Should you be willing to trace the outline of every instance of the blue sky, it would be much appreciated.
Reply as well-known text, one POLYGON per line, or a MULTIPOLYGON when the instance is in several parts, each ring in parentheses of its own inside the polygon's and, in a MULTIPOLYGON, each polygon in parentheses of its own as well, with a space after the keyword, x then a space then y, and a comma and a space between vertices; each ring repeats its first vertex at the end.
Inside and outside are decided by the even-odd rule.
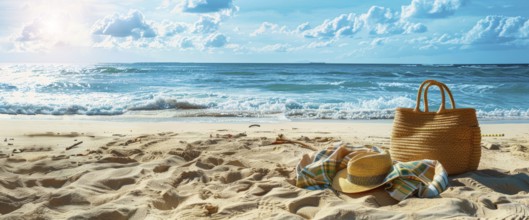
POLYGON ((376 0, 372 1, 344 0, 319 1, 311 0, 269 0, 265 1, 249 0, 135 0, 124 1, 109 0, 12 0, 0 2, 0 62, 311 62, 358 63, 529 63, 529 2, 525 0, 376 0))

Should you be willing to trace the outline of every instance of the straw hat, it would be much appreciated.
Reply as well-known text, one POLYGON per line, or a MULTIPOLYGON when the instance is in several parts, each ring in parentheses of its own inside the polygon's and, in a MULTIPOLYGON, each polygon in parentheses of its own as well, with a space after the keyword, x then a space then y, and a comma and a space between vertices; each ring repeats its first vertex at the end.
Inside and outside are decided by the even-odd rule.
POLYGON ((384 152, 362 151, 364 152, 359 152, 348 161, 347 168, 338 172, 334 178, 332 187, 337 190, 346 193, 357 193, 367 191, 383 185, 390 181, 385 179, 392 169, 392 161, 389 153, 382 151, 384 152))

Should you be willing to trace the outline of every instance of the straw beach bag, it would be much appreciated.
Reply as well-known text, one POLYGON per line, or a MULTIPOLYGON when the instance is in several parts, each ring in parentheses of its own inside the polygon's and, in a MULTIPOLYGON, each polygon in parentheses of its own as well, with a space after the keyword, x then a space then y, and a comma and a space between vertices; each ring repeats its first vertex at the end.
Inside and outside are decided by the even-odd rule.
POLYGON ((391 139, 390 153, 395 161, 409 161, 425 159, 439 160, 449 175, 461 173, 476 170, 479 164, 481 153, 481 135, 475 109, 469 108, 462 108, 456 109, 455 103, 451 92, 445 84, 434 80, 426 80, 420 85, 415 108, 397 108, 395 114, 391 139), (440 88, 442 101, 437 112, 429 112, 428 105, 428 90, 432 85, 440 88), (448 96, 451 103, 451 109, 445 108, 445 92, 448 96), (424 88, 424 111, 420 110, 421 95, 424 88))

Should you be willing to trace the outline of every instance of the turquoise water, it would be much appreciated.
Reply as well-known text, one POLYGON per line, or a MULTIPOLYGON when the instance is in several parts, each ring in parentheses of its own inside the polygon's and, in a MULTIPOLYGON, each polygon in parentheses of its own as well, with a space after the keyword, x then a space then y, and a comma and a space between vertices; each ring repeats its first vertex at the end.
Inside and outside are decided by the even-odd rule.
MULTIPOLYGON (((302 119, 392 119, 395 107, 414 107, 418 86, 426 79, 433 79, 446 83, 453 92, 457 107, 470 107, 478 109, 478 118, 492 120, 529 119, 529 65, 400 65, 358 64, 211 64, 189 63, 134 63, 130 64, 97 64, 85 65, 47 64, 43 65, 29 64, 0 64, 0 114, 9 115, 82 115, 93 116, 102 115, 140 117, 146 116, 171 119, 194 118, 263 118, 293 120, 302 119)), ((430 93, 431 110, 438 108, 440 97, 437 90, 430 93)))

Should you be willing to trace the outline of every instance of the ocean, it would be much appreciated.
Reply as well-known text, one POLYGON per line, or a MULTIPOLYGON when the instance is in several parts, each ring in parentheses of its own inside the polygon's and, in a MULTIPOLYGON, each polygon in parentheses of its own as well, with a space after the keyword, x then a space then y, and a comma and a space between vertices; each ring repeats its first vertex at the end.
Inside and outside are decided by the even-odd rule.
MULTIPOLYGON (((264 121, 333 119, 340 120, 393 119, 395 107, 415 107, 418 86, 426 79, 434 79, 445 83, 452 90, 457 108, 476 108, 479 120, 529 120, 529 64, 507 65, 411 65, 383 64, 327 64, 319 63, 297 64, 236 64, 202 63, 110 63, 103 64, 0 64, 0 115, 15 118, 22 115, 43 116, 50 118, 61 116, 102 119, 191 120, 216 121, 259 120, 264 121)), ((430 110, 436 110, 440 103, 439 91, 435 88, 429 94, 430 110)))

